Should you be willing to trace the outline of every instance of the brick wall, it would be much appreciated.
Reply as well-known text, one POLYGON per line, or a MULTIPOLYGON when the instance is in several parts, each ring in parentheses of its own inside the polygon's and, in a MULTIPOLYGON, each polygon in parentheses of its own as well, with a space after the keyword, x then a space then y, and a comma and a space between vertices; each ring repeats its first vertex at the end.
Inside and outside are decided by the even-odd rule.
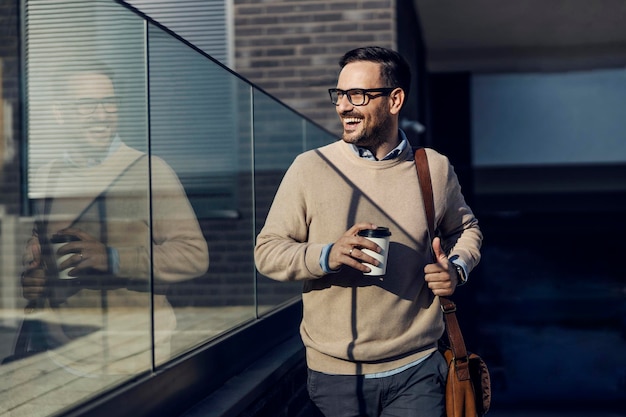
POLYGON ((362 46, 377 45, 396 48, 395 0, 351 0, 347 1, 291 0, 234 0, 235 70, 255 84, 323 127, 340 135, 340 126, 326 90, 336 85, 339 58, 348 50, 362 46))
MULTIPOLYGON (((339 136, 341 128, 335 111, 329 100, 327 88, 335 86, 339 68, 338 60, 346 51, 360 46, 377 45, 396 48, 396 0, 352 0, 348 1, 290 0, 234 0, 235 70, 254 84, 320 125, 339 136)), ((171 289, 170 298, 175 305, 227 305, 252 303, 252 284, 250 272, 255 270, 251 254, 253 246, 249 236, 251 202, 247 200, 251 183, 243 172, 240 181, 239 219, 229 220, 202 220, 203 229, 207 231, 221 230, 219 234, 207 233, 211 257, 210 273, 193 281, 177 284, 171 289)), ((254 142, 258 158, 274 161, 271 170, 263 169, 255 172, 256 214, 258 222, 255 234, 259 231, 282 176, 294 156, 294 133, 289 130, 294 128, 289 121, 281 119, 270 124, 258 123, 254 128, 271 130, 256 132, 261 136, 254 142)), ((274 305, 301 293, 300 283, 278 283, 261 277, 256 287, 260 304, 274 305)), ((277 116, 257 114, 259 120, 269 120, 277 116)), ((274 110, 261 106, 257 111, 274 110)), ((249 126, 240 127, 245 131, 249 126)))
MULTIPOLYGON (((395 0, 320 1, 316 0, 234 0, 236 58, 236 70, 249 80, 330 131, 339 133, 340 127, 333 107, 329 101, 326 89, 335 85, 338 71, 337 61, 344 52, 355 47, 373 44, 394 47, 395 37, 395 0)), ((249 178, 242 178, 240 209, 241 218, 234 220, 201 220, 211 249, 211 273, 191 282, 179 285, 171 290, 176 305, 203 304, 224 305, 253 302, 251 271, 255 270, 251 256, 250 217, 250 202, 245 199, 248 194, 249 178), (216 238, 215 230, 221 230, 220 239, 216 238), (221 265, 229 265, 228 269, 220 270, 221 265)), ((19 140, 24 136, 20 133, 19 48, 19 2, 15 0, 0 0, 0 52, 2 84, 2 97, 13 111, 12 142, 16 151, 13 158, 3 159, 0 180, 2 202, 13 213, 19 213, 21 205, 19 140)), ((259 173, 257 180, 257 208, 262 208, 258 214, 262 220, 285 168, 281 166, 274 171, 259 173)), ((258 289, 264 304, 279 303, 299 291, 299 285, 290 286, 261 279, 258 289)), ((293 141, 293 137, 286 135, 279 140, 293 141)))

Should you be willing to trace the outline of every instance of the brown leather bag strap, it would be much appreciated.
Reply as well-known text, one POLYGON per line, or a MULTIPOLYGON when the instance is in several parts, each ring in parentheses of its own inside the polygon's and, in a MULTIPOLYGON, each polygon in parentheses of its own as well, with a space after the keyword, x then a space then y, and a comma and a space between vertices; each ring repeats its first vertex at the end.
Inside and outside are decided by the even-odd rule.
MULTIPOLYGON (((453 353, 456 371, 459 380, 465 380, 469 379, 469 375, 468 356, 462 334, 456 316, 456 306, 454 302, 447 298, 439 297, 441 306, 444 316, 449 342, 453 353)), ((434 202, 432 184, 428 162, 425 149, 422 147, 415 150, 415 162, 427 219, 429 232, 429 239, 431 243, 434 236, 435 227, 434 212, 434 202)))
POLYGON ((459 380, 466 380, 470 378, 469 369, 469 360, 464 341, 455 312, 456 312, 456 304, 448 298, 440 297, 441 308, 444 314, 444 318, 446 325, 446 329, 451 349, 453 353, 454 360, 457 376, 459 380))
POLYGON ((428 223, 429 235, 429 239, 431 242, 435 235, 434 206, 433 193, 428 160, 426 155, 425 148, 421 147, 415 150, 415 160, 418 178, 420 185, 425 210, 428 223))

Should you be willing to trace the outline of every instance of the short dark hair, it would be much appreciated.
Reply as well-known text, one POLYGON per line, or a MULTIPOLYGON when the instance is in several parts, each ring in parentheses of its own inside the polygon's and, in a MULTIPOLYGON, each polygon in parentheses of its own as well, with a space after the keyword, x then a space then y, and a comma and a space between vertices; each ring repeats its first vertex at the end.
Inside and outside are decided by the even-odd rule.
POLYGON ((367 61, 381 64, 381 78, 384 84, 382 87, 398 87, 402 88, 408 97, 411 84, 411 70, 407 61, 397 52, 383 47, 375 46, 368 46, 355 49, 349 51, 340 59, 339 64, 342 69, 348 64, 359 61, 367 61))

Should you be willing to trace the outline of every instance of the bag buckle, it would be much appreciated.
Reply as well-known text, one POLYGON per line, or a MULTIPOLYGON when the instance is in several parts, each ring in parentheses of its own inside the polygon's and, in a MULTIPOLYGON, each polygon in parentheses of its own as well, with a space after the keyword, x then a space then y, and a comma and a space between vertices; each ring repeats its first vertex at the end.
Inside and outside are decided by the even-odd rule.
POLYGON ((457 312, 456 311, 456 304, 454 303, 450 303, 446 304, 441 304, 440 307, 444 314, 457 312))

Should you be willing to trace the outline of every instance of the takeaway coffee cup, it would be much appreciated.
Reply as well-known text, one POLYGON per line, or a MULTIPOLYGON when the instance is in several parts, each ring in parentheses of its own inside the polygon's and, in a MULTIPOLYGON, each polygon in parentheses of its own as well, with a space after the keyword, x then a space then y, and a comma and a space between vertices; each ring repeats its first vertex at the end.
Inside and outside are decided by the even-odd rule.
POLYGON ((359 231, 358 235, 366 238, 374 242, 381 247, 382 251, 377 253, 368 249, 362 249, 363 252, 377 259, 381 263, 377 266, 367 263, 364 264, 370 267, 371 271, 364 273, 365 275, 376 276, 380 276, 385 275, 386 271, 388 254, 389 244, 391 233, 387 227, 379 227, 376 229, 368 229, 359 231))
MULTIPOLYGON (((70 253, 60 256, 57 255, 57 250, 69 242, 81 240, 75 236, 65 235, 53 235, 50 241, 52 246, 53 254, 56 259, 57 269, 63 262, 75 253, 70 253)), ((58 279, 73 279, 77 277, 68 276, 68 272, 75 266, 71 266, 61 271, 62 270, 58 270, 58 279)))

